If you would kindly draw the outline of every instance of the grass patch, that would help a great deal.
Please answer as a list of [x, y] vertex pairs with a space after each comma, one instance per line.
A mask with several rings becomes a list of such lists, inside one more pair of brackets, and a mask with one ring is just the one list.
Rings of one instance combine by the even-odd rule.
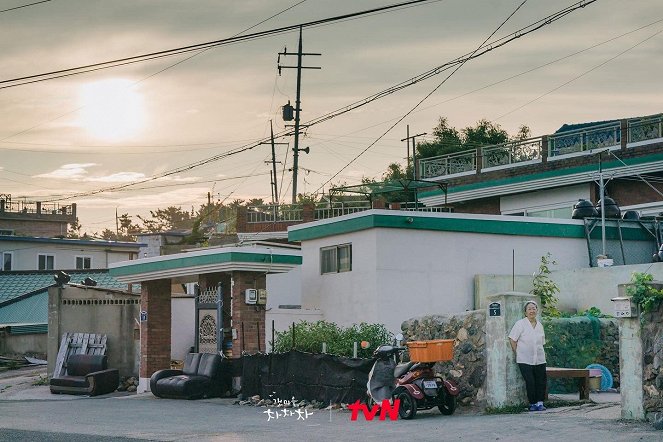
[[31, 384], [34, 386], [38, 386], [49, 385], [49, 383], [48, 376], [42, 376], [40, 375], [38, 379], [37, 379]]
[[[527, 412], [529, 405], [524, 403], [523, 404], [511, 405], [496, 407], [488, 407], [485, 409], [485, 413], [490, 415], [507, 414], [517, 414]], [[545, 407], [549, 409], [556, 408], [573, 406], [577, 406], [594, 403], [593, 401], [589, 400], [554, 400], [544, 402]]]

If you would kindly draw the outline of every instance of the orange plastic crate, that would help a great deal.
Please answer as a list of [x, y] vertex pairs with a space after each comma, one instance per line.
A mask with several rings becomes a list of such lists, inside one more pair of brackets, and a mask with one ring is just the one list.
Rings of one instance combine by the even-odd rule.
[[453, 350], [454, 340], [450, 339], [442, 339], [438, 340], [416, 341], [407, 342], [411, 361], [424, 362], [449, 361], [453, 358]]

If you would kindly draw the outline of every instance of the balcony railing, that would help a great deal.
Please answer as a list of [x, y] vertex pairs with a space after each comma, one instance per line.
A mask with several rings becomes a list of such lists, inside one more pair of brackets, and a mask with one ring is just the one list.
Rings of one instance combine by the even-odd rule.
[[655, 115], [657, 116], [647, 117], [640, 119], [634, 119], [628, 120], [628, 143], [638, 143], [663, 138], [663, 115]]
[[315, 219], [325, 219], [363, 211], [371, 209], [371, 201], [364, 201], [332, 202], [332, 204], [326, 203], [317, 203], [315, 211]]
[[[608, 148], [620, 148], [625, 142], [626, 148], [663, 141], [663, 114], [618, 121], [555, 134], [480, 148], [481, 162], [481, 170], [489, 169], [515, 167], [541, 160], [546, 138], [547, 138], [547, 159], [552, 160], [587, 154], [593, 149]], [[452, 176], [459, 176], [477, 172], [477, 150], [473, 150], [422, 159], [418, 163], [419, 176], [423, 179]], [[622, 134], [622, 127], [626, 127], [626, 134]], [[622, 140], [623, 135], [627, 140]]]
[[482, 169], [494, 168], [513, 165], [519, 163], [537, 161], [541, 159], [542, 137], [507, 143], [495, 146], [482, 147]]
[[552, 158], [565, 155], [585, 152], [594, 149], [610, 147], [619, 147], [621, 144], [621, 132], [620, 121], [599, 126], [594, 126], [590, 128], [564, 132], [548, 136], [548, 157]]
[[302, 221], [302, 206], [298, 204], [285, 204], [283, 205], [269, 205], [249, 206], [247, 209], [247, 222], [252, 223], [277, 222], [295, 222]]
[[420, 171], [421, 178], [427, 178], [446, 175], [451, 175], [465, 173], [475, 171], [477, 162], [476, 153], [475, 149], [470, 151], [462, 152], [436, 157], [429, 158], [419, 161]]
[[2, 194], [4, 195], [0, 195], [0, 213], [33, 214], [46, 214], [71, 216], [75, 214], [75, 204], [69, 205], [61, 205], [57, 203], [48, 203], [25, 201], [12, 201], [11, 196]]

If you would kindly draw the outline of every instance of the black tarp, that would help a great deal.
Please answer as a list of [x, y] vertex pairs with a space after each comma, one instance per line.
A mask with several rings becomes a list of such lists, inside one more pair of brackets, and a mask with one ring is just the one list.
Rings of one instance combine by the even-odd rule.
[[366, 385], [373, 360], [369, 359], [339, 357], [325, 354], [312, 354], [294, 350], [287, 353], [260, 354], [242, 357], [242, 397], [247, 398], [258, 394], [265, 399], [271, 398], [276, 399], [289, 400], [293, 397], [297, 400], [316, 400], [325, 403], [351, 403], [357, 400], [364, 401], [366, 397]]

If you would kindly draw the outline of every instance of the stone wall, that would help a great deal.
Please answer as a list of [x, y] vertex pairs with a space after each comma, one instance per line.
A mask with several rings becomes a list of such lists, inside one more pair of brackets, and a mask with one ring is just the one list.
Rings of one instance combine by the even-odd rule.
[[[442, 339], [455, 339], [453, 361], [436, 363], [435, 372], [458, 383], [461, 391], [459, 397], [460, 403], [466, 405], [484, 401], [487, 365], [485, 335], [486, 337], [486, 310], [475, 310], [453, 315], [436, 315], [413, 318], [403, 322], [401, 328], [407, 341]], [[593, 319], [586, 317], [556, 318], [543, 321], [547, 337], [546, 352], [548, 365], [572, 368], [583, 368], [592, 363], [604, 365], [612, 374], [615, 388], [619, 386], [619, 342], [617, 321], [613, 319]], [[663, 391], [663, 367], [659, 368], [663, 359], [663, 351], [654, 364], [650, 363], [649, 375], [657, 396], [663, 405], [663, 398], [658, 391]], [[574, 381], [551, 380], [550, 388], [552, 392], [578, 391]], [[658, 349], [663, 348], [663, 319], [659, 314], [658, 333], [658, 342]]]
[[650, 313], [642, 314], [642, 321], [643, 367], [643, 404], [645, 413], [650, 413], [663, 411], [663, 305], [659, 305], [658, 309]]
[[455, 339], [453, 361], [437, 363], [434, 368], [436, 373], [440, 373], [444, 377], [457, 382], [461, 391], [459, 396], [460, 404], [469, 405], [477, 401], [483, 401], [485, 397], [485, 385], [487, 364], [486, 360], [485, 339], [486, 312], [482, 310], [476, 310], [449, 316], [441, 315], [425, 316], [408, 320], [403, 323], [401, 327], [406, 340], [410, 341], [438, 339]]

